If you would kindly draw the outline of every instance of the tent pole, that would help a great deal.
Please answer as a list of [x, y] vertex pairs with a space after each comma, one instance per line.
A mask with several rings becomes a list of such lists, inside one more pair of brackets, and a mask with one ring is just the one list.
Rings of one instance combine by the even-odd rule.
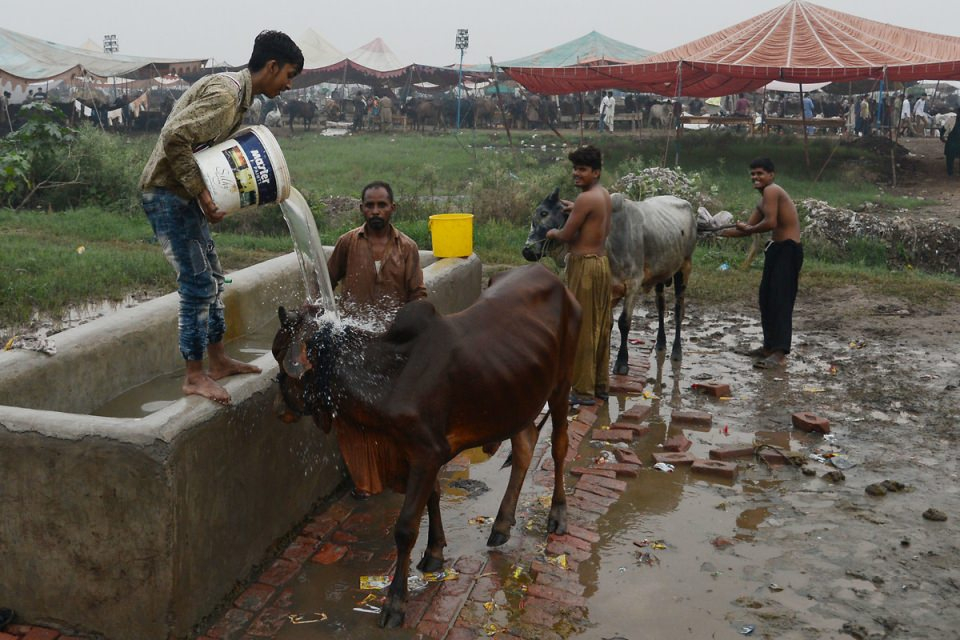
[[767, 135], [766, 118], [766, 95], [767, 89], [766, 84], [763, 89], [761, 100], [761, 129], [764, 139]]
[[677, 118], [676, 127], [675, 150], [675, 166], [680, 167], [680, 136], [682, 132], [683, 123], [682, 122], [682, 106], [680, 106], [680, 98], [682, 94], [682, 61], [678, 66], [678, 79], [676, 93], [676, 104], [679, 108], [679, 112], [676, 108], [672, 109], [673, 113], [680, 113], [680, 117]]
[[511, 148], [513, 147], [512, 142], [512, 138], [510, 130], [504, 110], [498, 79], [497, 68], [491, 56], [490, 55], [489, 59], [493, 75], [496, 93], [502, 122], [507, 135], [509, 144]]
[[[890, 144], [890, 150], [891, 170], [892, 186], [896, 189], [897, 181], [895, 153], [895, 144]], [[890, 112], [889, 117], [891, 126], [887, 136], [893, 141], [896, 141], [894, 130], [894, 123], [899, 114]], [[888, 83], [887, 72], [887, 67], [884, 65], [883, 72], [884, 81]], [[895, 128], [899, 131], [899, 125]]]
[[810, 162], [808, 148], [808, 138], [805, 111], [803, 102], [804, 98], [804, 95], [802, 83], [799, 83], [799, 90], [801, 101], [800, 101], [803, 132], [803, 145], [805, 161], [808, 172], [810, 169]]
[[583, 115], [585, 104], [582, 90], [579, 94], [579, 101], [580, 105], [579, 112], [579, 120], [580, 146], [584, 146], [584, 130]]

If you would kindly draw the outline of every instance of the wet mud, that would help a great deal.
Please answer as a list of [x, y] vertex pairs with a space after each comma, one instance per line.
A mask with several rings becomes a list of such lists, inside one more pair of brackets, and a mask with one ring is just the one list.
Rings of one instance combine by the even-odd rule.
[[[565, 638], [739, 638], [748, 635], [761, 638], [949, 638], [960, 625], [960, 495], [957, 463], [960, 357], [954, 332], [959, 310], [937, 313], [906, 307], [895, 300], [865, 300], [853, 289], [824, 300], [800, 300], [795, 321], [794, 351], [785, 370], [756, 370], [740, 351], [759, 345], [760, 327], [754, 315], [690, 306], [684, 328], [684, 362], [651, 360], [645, 397], [614, 397], [598, 411], [598, 426], [613, 424], [621, 413], [637, 404], [650, 404], [649, 432], [628, 445], [644, 462], [645, 468], [596, 524], [601, 540], [578, 569], [587, 602], [587, 623], [553, 629]], [[342, 538], [344, 556], [332, 565], [310, 562], [286, 595], [286, 605], [306, 622], [284, 624], [274, 637], [292, 640], [325, 637], [415, 638], [413, 629], [379, 631], [376, 615], [354, 610], [366, 593], [357, 588], [361, 576], [389, 572], [393, 555], [392, 526], [403, 498], [384, 493], [357, 504], [363, 525]], [[499, 470], [503, 449], [491, 461], [477, 451], [468, 452], [470, 463], [449, 466], [441, 477], [448, 560], [466, 556], [496, 557], [501, 552], [485, 548], [490, 522], [505, 488], [508, 473]], [[679, 465], [671, 474], [652, 469], [652, 457], [668, 438], [681, 434], [690, 440], [693, 456], [706, 459], [714, 447], [735, 444], [770, 445], [760, 450], [794, 452], [803, 465], [771, 464], [759, 457], [740, 458], [735, 480], [703, 475]], [[542, 490], [526, 480], [515, 528], [536, 533], [543, 525]], [[804, 410], [830, 420], [830, 436], [793, 429], [790, 415]], [[670, 414], [677, 409], [706, 411], [714, 417], [710, 428], [671, 423]], [[587, 464], [615, 446], [583, 439], [574, 466]], [[700, 393], [693, 385], [710, 381], [730, 384], [731, 396], [717, 398]], [[643, 341], [654, 339], [654, 319], [638, 316], [632, 338]], [[866, 486], [890, 480], [904, 486], [881, 496], [868, 495]], [[520, 604], [508, 596], [502, 604], [501, 628], [510, 629], [510, 608]], [[932, 507], [947, 515], [947, 521], [925, 520], [923, 513]], [[413, 557], [418, 558], [426, 541], [424, 528]], [[650, 351], [645, 341], [633, 356]]]

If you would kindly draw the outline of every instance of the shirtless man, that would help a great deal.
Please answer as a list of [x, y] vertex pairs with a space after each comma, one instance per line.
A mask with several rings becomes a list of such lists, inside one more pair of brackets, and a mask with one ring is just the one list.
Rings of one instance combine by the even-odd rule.
[[609, 395], [609, 373], [610, 339], [612, 324], [611, 291], [611, 274], [605, 246], [611, 225], [612, 205], [608, 191], [599, 184], [603, 158], [599, 149], [588, 145], [571, 152], [568, 156], [573, 165], [574, 184], [582, 191], [574, 202], [562, 201], [570, 215], [562, 228], [549, 230], [545, 238], [566, 243], [570, 251], [566, 261], [565, 275], [568, 287], [582, 306], [582, 320], [572, 378], [571, 404], [594, 405], [594, 396], [605, 400]]
[[718, 234], [727, 237], [741, 237], [771, 231], [772, 237], [765, 250], [764, 268], [759, 293], [759, 302], [763, 335], [763, 346], [748, 353], [757, 359], [754, 366], [758, 368], [776, 368], [784, 365], [791, 346], [792, 336], [792, 314], [797, 293], [799, 276], [803, 261], [799, 219], [795, 205], [785, 190], [774, 182], [775, 170], [773, 162], [767, 158], [760, 158], [750, 162], [750, 174], [753, 185], [761, 194], [761, 200], [746, 223], [738, 221], [736, 228], [726, 229]]

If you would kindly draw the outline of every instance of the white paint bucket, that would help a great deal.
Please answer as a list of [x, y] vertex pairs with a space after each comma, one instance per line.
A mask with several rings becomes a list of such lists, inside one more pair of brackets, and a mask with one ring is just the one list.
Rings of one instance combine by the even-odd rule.
[[240, 131], [231, 138], [194, 154], [195, 159], [201, 171], [204, 182], [213, 200], [221, 211], [230, 213], [265, 204], [282, 202], [289, 196], [291, 183], [288, 169], [282, 152], [274, 136], [266, 126], [256, 125]]

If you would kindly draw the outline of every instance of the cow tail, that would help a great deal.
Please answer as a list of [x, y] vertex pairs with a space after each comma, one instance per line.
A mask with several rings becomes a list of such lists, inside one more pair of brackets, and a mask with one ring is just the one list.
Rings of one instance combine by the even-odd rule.
[[[502, 465], [500, 469], [504, 469], [508, 467], [512, 466], [512, 450]], [[550, 414], [549, 412], [546, 412], [537, 427], [538, 435], [541, 430]]]

